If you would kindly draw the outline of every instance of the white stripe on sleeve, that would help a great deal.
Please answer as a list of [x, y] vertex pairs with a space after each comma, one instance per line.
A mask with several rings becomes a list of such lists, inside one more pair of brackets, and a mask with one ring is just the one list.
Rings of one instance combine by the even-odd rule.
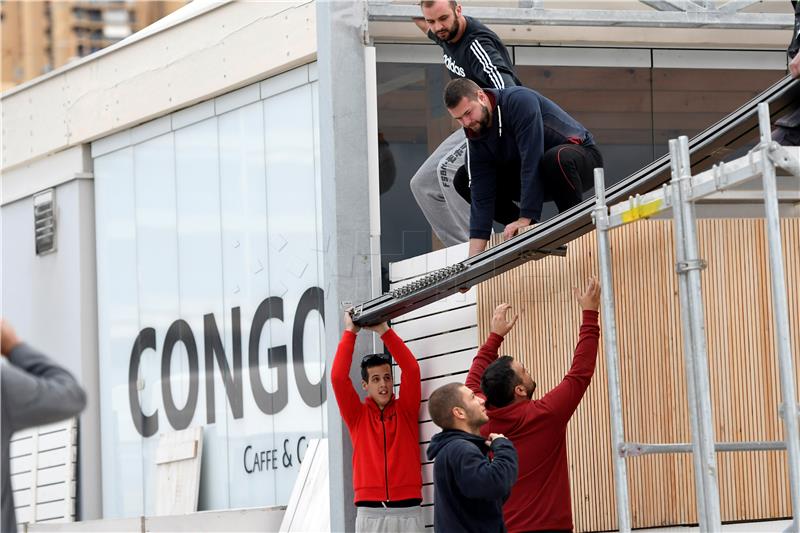
[[492, 63], [489, 55], [478, 41], [479, 40], [474, 40], [470, 46], [470, 48], [483, 67], [484, 72], [489, 76], [489, 78], [497, 89], [501, 89], [505, 88], [505, 83], [496, 66]]

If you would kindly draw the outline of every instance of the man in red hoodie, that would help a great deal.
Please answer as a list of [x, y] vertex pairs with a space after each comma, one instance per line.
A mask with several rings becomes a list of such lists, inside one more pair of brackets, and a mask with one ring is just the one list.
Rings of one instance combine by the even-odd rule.
[[600, 299], [600, 286], [596, 279], [591, 277], [584, 292], [574, 288], [575, 296], [582, 309], [582, 324], [571, 367], [562, 382], [538, 400], [532, 399], [536, 384], [521, 363], [508, 356], [498, 357], [498, 350], [505, 336], [514, 326], [518, 317], [506, 318], [512, 306], [504, 303], [496, 308], [492, 318], [490, 335], [475, 357], [465, 384], [477, 394], [484, 394], [490, 421], [480, 428], [482, 435], [501, 433], [507, 436], [517, 449], [519, 460], [518, 478], [503, 509], [505, 524], [510, 533], [536, 531], [573, 531], [567, 455], [566, 432], [567, 424], [589, 385], [595, 369], [599, 337], [598, 314]]
[[385, 531], [402, 532], [421, 532], [424, 528], [421, 507], [421, 471], [418, 418], [421, 398], [420, 369], [415, 357], [396, 334], [386, 323], [366, 328], [380, 335], [382, 341], [394, 358], [402, 372], [399, 394], [396, 398], [393, 393], [393, 379], [390, 359], [385, 354], [368, 354], [361, 359], [361, 386], [367, 393], [367, 398], [362, 402], [349, 376], [356, 336], [360, 328], [353, 323], [349, 313], [345, 313], [345, 330], [337, 350], [331, 370], [332, 385], [341, 415], [348, 428], [353, 446], [353, 481], [357, 511], [355, 532]]

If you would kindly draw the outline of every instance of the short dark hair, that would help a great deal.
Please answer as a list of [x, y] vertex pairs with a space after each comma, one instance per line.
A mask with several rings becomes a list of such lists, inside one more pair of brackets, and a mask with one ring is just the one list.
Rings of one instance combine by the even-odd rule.
[[446, 85], [444, 92], [444, 103], [448, 109], [455, 108], [461, 101], [465, 97], [472, 101], [476, 100], [481, 89], [475, 82], [467, 78], [455, 78]]
[[368, 369], [384, 365], [389, 365], [391, 370], [391, 359], [387, 354], [381, 353], [367, 354], [363, 357], [360, 365], [362, 381], [368, 381], [369, 376]]
[[436, 389], [430, 396], [428, 404], [428, 410], [432, 420], [436, 425], [443, 429], [452, 429], [454, 420], [452, 410], [455, 407], [459, 407], [464, 408], [462, 390], [463, 384], [454, 382], [442, 386]]
[[[435, 2], [435, 0], [422, 0], [419, 2], [420, 8], [428, 8], [432, 7]], [[456, 8], [458, 4], [459, 3], [455, 0], [450, 0], [449, 3], [454, 12]]]
[[500, 357], [489, 365], [486, 369], [481, 380], [481, 389], [486, 397], [489, 404], [494, 407], [503, 407], [510, 404], [514, 398], [514, 388], [522, 382], [519, 377], [511, 366], [513, 359], [511, 356], [505, 355]]

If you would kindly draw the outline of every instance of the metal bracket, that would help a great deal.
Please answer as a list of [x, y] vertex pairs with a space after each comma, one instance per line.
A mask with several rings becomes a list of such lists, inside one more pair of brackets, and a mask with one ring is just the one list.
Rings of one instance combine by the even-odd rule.
[[726, 189], [729, 181], [729, 177], [727, 173], [724, 172], [725, 162], [722, 162], [713, 166], [714, 183], [717, 191], [722, 191]]
[[567, 245], [563, 245], [553, 249], [543, 249], [527, 250], [520, 253], [520, 257], [527, 260], [532, 259], [536, 259], [547, 256], [552, 255], [563, 257], [565, 257], [567, 253]]
[[768, 156], [774, 165], [783, 169], [795, 176], [800, 177], [800, 162], [789, 153], [784, 147], [773, 141], [770, 144], [767, 151]]
[[692, 270], [703, 270], [707, 268], [707, 262], [702, 259], [698, 259], [694, 260], [690, 260], [680, 261], [676, 263], [676, 272], [679, 274], [688, 272]]
[[[784, 405], [786, 405], [782, 402], [778, 407], [778, 412], [779, 418], [784, 418], [785, 416], [785, 410]], [[798, 403], [797, 408], [798, 417], [800, 417], [800, 403], [799, 405]]]

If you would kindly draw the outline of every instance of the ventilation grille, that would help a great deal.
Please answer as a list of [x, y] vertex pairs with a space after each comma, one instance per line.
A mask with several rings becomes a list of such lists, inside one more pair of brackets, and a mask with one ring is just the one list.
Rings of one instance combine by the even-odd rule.
[[34, 214], [36, 255], [42, 255], [54, 252], [56, 248], [55, 193], [54, 189], [48, 189], [33, 196]]

